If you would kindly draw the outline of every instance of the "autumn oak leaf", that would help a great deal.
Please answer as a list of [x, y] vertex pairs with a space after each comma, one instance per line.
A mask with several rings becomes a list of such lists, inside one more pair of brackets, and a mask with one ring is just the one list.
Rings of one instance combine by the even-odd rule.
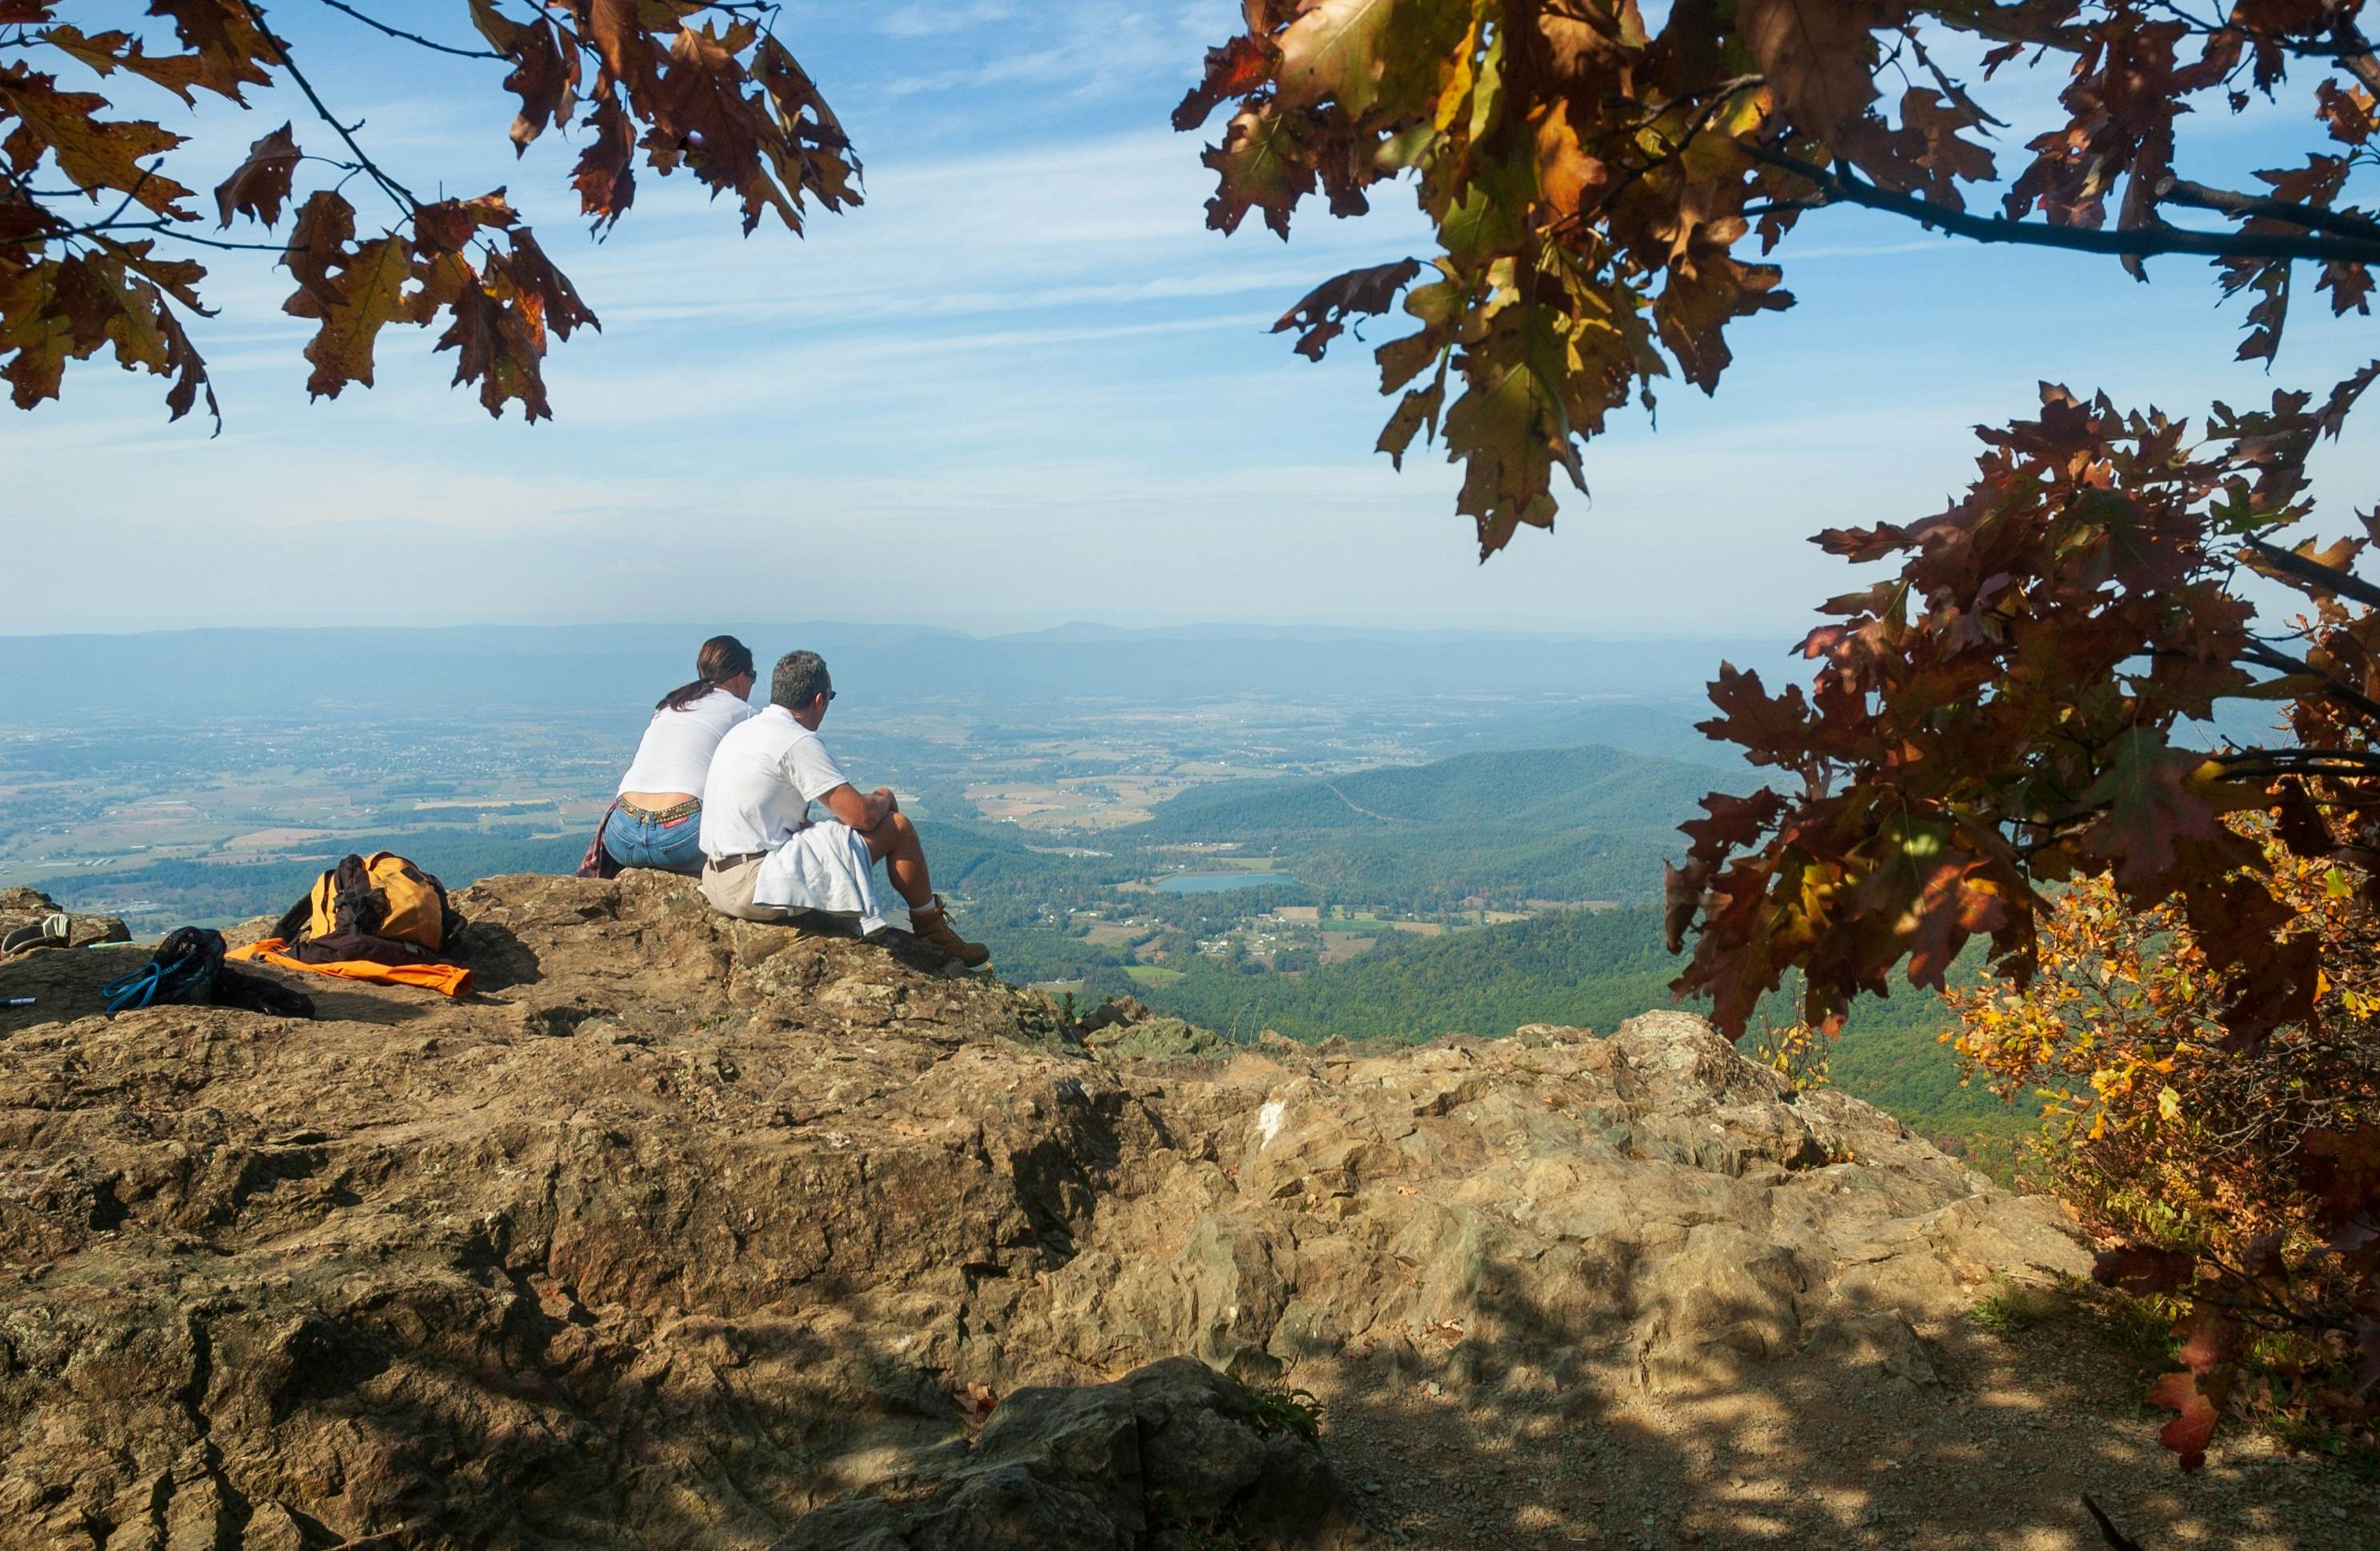
[[1278, 53], [1267, 40], [1244, 34], [1232, 37], [1226, 44], [1208, 50], [1202, 81], [1189, 91], [1172, 115], [1172, 125], [1176, 131], [1189, 131], [1204, 124], [1216, 106], [1227, 99], [1244, 96], [1269, 79]]
[[2216, 1402], [2201, 1391], [2192, 1374], [2185, 1372], [2165, 1374], [2145, 1399], [2148, 1405], [2176, 1410], [2180, 1414], [2159, 1430], [2159, 1438], [2164, 1447], [2178, 1455], [2183, 1472], [2194, 1472], [2203, 1466], [2206, 1449], [2220, 1416]]
[[229, 227], [236, 213], [244, 213], [268, 228], [276, 224], [283, 207], [290, 196], [293, 177], [302, 153], [293, 138], [293, 124], [285, 122], [284, 126], [254, 141], [241, 165], [213, 190], [222, 227]]
[[1219, 175], [1219, 190], [1207, 203], [1208, 227], [1228, 233], [1235, 230], [1250, 209], [1262, 209], [1265, 224], [1285, 241], [1289, 235], [1291, 212], [1297, 200], [1315, 190], [1318, 171], [1305, 139], [1305, 119], [1272, 103], [1243, 109], [1228, 124], [1222, 144], [1202, 152], [1202, 163]]
[[1745, 44], [1798, 123], [1835, 143], [1858, 123], [1878, 94], [1873, 79], [1870, 31], [1881, 19], [1870, 0], [1737, 0], [1736, 16]]
[[2083, 794], [2084, 806], [2105, 809], [2082, 838], [2093, 853], [2112, 862], [2119, 881], [2131, 885], [2163, 876], [2175, 866], [2177, 842], [2185, 839], [2209, 840], [2222, 832], [2218, 809], [2204, 794], [2200, 774], [2204, 757], [2169, 748], [2163, 732], [2136, 727], [2118, 736], [2107, 769]]
[[407, 312], [405, 287], [412, 273], [415, 250], [406, 238], [392, 234], [359, 243], [323, 275], [322, 288], [304, 287], [291, 297], [284, 309], [293, 316], [319, 320], [318, 331], [303, 353], [314, 368], [307, 382], [309, 395], [336, 397], [348, 382], [373, 385], [374, 345], [381, 330], [390, 322], [405, 321]]
[[1421, 267], [1417, 260], [1406, 260], [1349, 272], [1318, 286], [1280, 319], [1270, 332], [1280, 333], [1294, 329], [1303, 331], [1295, 347], [1298, 353], [1319, 362], [1329, 341], [1342, 332], [1347, 318], [1384, 314], [1394, 305], [1399, 293], [1417, 276]]

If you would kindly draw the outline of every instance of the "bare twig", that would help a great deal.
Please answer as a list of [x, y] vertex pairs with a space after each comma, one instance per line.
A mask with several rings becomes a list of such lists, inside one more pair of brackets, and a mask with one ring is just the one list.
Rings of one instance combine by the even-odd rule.
[[339, 0], [320, 0], [320, 3], [343, 13], [388, 36], [408, 42], [434, 51], [461, 57], [504, 61], [506, 56], [492, 51], [453, 47], [389, 25]]
[[261, 36], [269, 42], [281, 64], [323, 121], [332, 127], [356, 157], [362, 169], [409, 215], [419, 209], [421, 201], [378, 166], [358, 142], [350, 129], [334, 115], [305, 75], [295, 63], [286, 47], [270, 30], [253, 0], [240, 0], [241, 6]]

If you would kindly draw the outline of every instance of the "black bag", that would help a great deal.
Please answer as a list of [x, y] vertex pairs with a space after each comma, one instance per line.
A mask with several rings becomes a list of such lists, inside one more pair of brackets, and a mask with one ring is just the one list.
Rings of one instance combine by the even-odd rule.
[[186, 927], [166, 935], [148, 965], [110, 982], [101, 988], [110, 1016], [124, 1011], [161, 1004], [235, 1006], [280, 1017], [312, 1018], [316, 1012], [311, 998], [259, 976], [225, 966], [225, 943], [221, 934], [213, 929]]

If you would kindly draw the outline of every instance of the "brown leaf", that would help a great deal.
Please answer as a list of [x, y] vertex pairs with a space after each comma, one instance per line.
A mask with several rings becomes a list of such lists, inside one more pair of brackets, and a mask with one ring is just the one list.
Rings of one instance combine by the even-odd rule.
[[2095, 854], [2112, 861], [2119, 881], [2142, 884], [2165, 875], [2176, 863], [2178, 840], [2213, 838], [2223, 831], [2216, 807], [2193, 785], [2193, 775], [2204, 757], [2169, 748], [2163, 733], [2136, 727], [2119, 736], [2105, 773], [2083, 794], [2083, 804], [2106, 808], [2083, 838]]
[[808, 191], [832, 211], [863, 202], [856, 184], [861, 165], [834, 112], [807, 73], [773, 36], [763, 37], [754, 61], [753, 75], [768, 95], [781, 134], [763, 140], [783, 180], [789, 188]]
[[2323, 80], [2316, 86], [2317, 117], [2324, 123], [2334, 139], [2357, 148], [2370, 142], [2380, 121], [2375, 121], [2374, 94], [2360, 86], [2342, 86], [2335, 78]]
[[1430, 384], [1406, 392], [1378, 437], [1374, 450], [1390, 454], [1393, 467], [1402, 469], [1402, 459], [1416, 434], [1426, 431], [1434, 438], [1443, 408], [1446, 382], [1443, 371]]
[[1277, 321], [1270, 332], [1302, 331], [1295, 351], [1319, 362], [1330, 340], [1341, 333], [1348, 317], [1381, 315], [1395, 304], [1397, 297], [1420, 271], [1419, 261], [1410, 258], [1399, 261], [1347, 272], [1315, 288]]
[[1269, 39], [1245, 34], [1233, 36], [1226, 44], [1207, 51], [1203, 80], [1190, 91], [1172, 113], [1171, 123], [1176, 131], [1189, 131], [1204, 124], [1216, 106], [1228, 98], [1244, 96], [1269, 79], [1279, 53]]
[[2223, 1310], [2201, 1303], [2176, 1323], [2173, 1331], [2179, 1358], [2192, 1374], [2204, 1375], [2232, 1360], [2238, 1351], [2242, 1331], [2238, 1321]]
[[1737, 23], [1746, 45], [1798, 124], [1830, 140], [1840, 138], [1860, 120], [1878, 94], [1874, 82], [1870, 30], [1880, 19], [1869, 0], [1737, 0]]
[[186, 104], [196, 105], [191, 88], [203, 82], [207, 72], [205, 61], [198, 55], [171, 55], [152, 57], [146, 55], [144, 42], [117, 30], [89, 36], [73, 25], [62, 24], [45, 29], [41, 41], [63, 51], [103, 78], [120, 68], [175, 92]]
[[73, 342], [71, 327], [55, 306], [57, 277], [63, 261], [46, 260], [15, 270], [0, 268], [0, 373], [11, 387], [12, 401], [18, 409], [30, 409], [42, 401], [57, 398]]
[[150, 0], [148, 14], [171, 18], [177, 36], [197, 58], [193, 84], [243, 104], [242, 85], [271, 85], [272, 76], [262, 62], [279, 60], [279, 49], [256, 23], [256, 12], [243, 0]]
[[290, 196], [293, 176], [302, 153], [292, 137], [293, 125], [285, 121], [284, 126], [253, 142], [247, 158], [214, 191], [220, 217], [219, 227], [228, 228], [235, 213], [244, 213], [268, 228], [276, 224], [284, 203]]
[[593, 229], [599, 234], [617, 222], [633, 202], [635, 138], [628, 115], [615, 96], [601, 99], [587, 123], [592, 135], [578, 157], [572, 182], [581, 200], [582, 212], [594, 217]]
[[1578, 212], [1587, 189], [1602, 188], [1610, 178], [1605, 164], [1586, 154], [1570, 120], [1568, 102], [1557, 102], [1539, 122], [1535, 135], [1538, 196], [1556, 212], [1567, 213]]
[[[110, 345], [120, 366], [174, 378], [166, 400], [173, 419], [189, 413], [202, 394], [220, 430], [221, 418], [203, 363], [159, 287], [139, 274], [133, 265], [149, 262], [146, 245], [104, 244], [94, 251], [0, 273], [0, 352], [11, 357], [0, 374], [9, 382], [17, 406], [24, 409], [58, 394], [65, 360], [86, 358]], [[164, 273], [179, 275], [180, 268], [159, 265]]]
[[601, 321], [584, 303], [567, 278], [552, 263], [527, 227], [512, 232], [510, 251], [502, 263], [505, 274], [522, 297], [534, 299], [544, 326], [565, 340], [579, 326], [592, 326], [601, 332]]
[[1292, 211], [1298, 200], [1314, 191], [1317, 179], [1316, 164], [1305, 139], [1305, 118], [1271, 103], [1242, 109], [1229, 123], [1221, 145], [1203, 151], [1200, 161], [1219, 175], [1219, 190], [1207, 203], [1208, 227], [1229, 233], [1236, 230], [1249, 209], [1262, 209], [1266, 224], [1286, 241]]
[[284, 308], [290, 315], [319, 320], [319, 328], [303, 353], [314, 368], [307, 382], [310, 396], [336, 396], [349, 382], [372, 386], [375, 340], [385, 324], [406, 320], [405, 285], [413, 273], [414, 249], [404, 237], [392, 234], [359, 243], [341, 257], [336, 269], [323, 276], [323, 287], [306, 286], [293, 295]]
[[160, 173], [138, 165], [141, 159], [159, 155], [185, 142], [184, 138], [146, 120], [102, 120], [95, 115], [110, 104], [94, 93], [58, 91], [54, 77], [23, 71], [13, 75], [0, 69], [0, 108], [15, 115], [19, 123], [0, 143], [11, 165], [21, 175], [32, 174], [45, 151], [54, 157], [59, 172], [82, 189], [117, 191], [157, 214], [188, 220], [191, 214], [178, 203], [193, 192]]
[[2095, 1281], [2141, 1296], [2176, 1291], [2188, 1287], [2194, 1277], [2196, 1260], [2189, 1253], [2126, 1244], [2097, 1253], [2092, 1276]]
[[451, 305], [452, 323], [434, 346], [436, 350], [456, 349], [459, 355], [453, 382], [478, 382], [481, 402], [492, 417], [501, 418], [506, 401], [518, 401], [528, 422], [551, 418], [540, 365], [543, 351], [542, 334], [533, 315], [520, 308], [509, 282], [501, 273], [492, 273], [485, 283], [467, 285]]
[[540, 16], [522, 23], [505, 16], [489, 0], [469, 0], [473, 24], [496, 50], [514, 64], [502, 87], [518, 96], [522, 103], [509, 133], [518, 155], [552, 124], [566, 125], [570, 119], [579, 78], [579, 56], [576, 48], [564, 49], [552, 23]]
[[298, 280], [302, 289], [325, 306], [334, 300], [336, 293], [328, 274], [332, 266], [341, 261], [356, 232], [354, 208], [344, 197], [332, 189], [315, 191], [299, 210], [281, 262]]
[[762, 135], [773, 137], [773, 122], [744, 91], [749, 79], [725, 37], [690, 28], [679, 30], [654, 95], [656, 124], [646, 143], [654, 150], [653, 164], [667, 172], [674, 157], [682, 153], [700, 181], [715, 189], [733, 189], [742, 194], [746, 234], [756, 228], [763, 212], [773, 208], [786, 227], [798, 233], [802, 224], [795, 205], [761, 161]]
[[[626, 86], [633, 99], [641, 100], [657, 83], [653, 39], [638, 19], [637, 0], [571, 0], [601, 63], [601, 75]], [[599, 79], [596, 95], [606, 96], [603, 80]]]
[[2204, 1464], [2205, 1450], [2220, 1415], [2215, 1402], [2201, 1391], [2189, 1372], [2177, 1372], [2165, 1375], [2149, 1393], [2146, 1404], [2176, 1410], [2181, 1413], [2159, 1431], [2160, 1443], [2179, 1456], [2183, 1472], [2194, 1472]]
[[514, 226], [517, 221], [502, 188], [473, 200], [449, 200], [418, 209], [414, 224], [419, 244], [429, 249], [460, 250], [482, 229], [503, 229]]

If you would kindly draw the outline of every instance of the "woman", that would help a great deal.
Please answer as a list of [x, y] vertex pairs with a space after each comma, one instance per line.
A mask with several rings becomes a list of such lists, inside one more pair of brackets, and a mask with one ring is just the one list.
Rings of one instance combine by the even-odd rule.
[[729, 728], [755, 714], [747, 700], [756, 678], [750, 650], [731, 636], [706, 640], [698, 657], [698, 679], [672, 691], [658, 703], [601, 832], [601, 846], [617, 867], [645, 867], [689, 875], [700, 873], [700, 794], [713, 752]]

